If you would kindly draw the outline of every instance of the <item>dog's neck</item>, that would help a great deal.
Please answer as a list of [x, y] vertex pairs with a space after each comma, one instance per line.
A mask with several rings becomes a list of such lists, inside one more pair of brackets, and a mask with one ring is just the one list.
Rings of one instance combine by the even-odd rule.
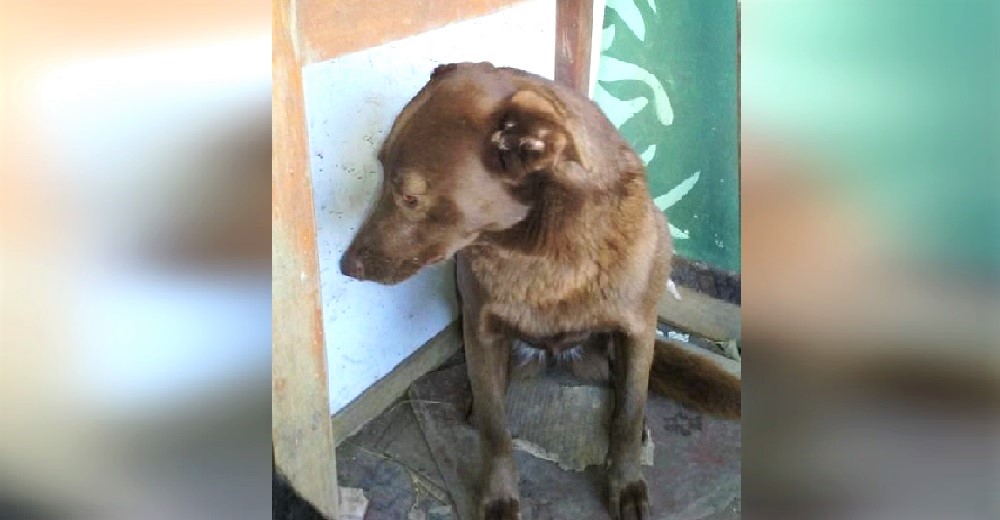
[[594, 258], [596, 250], [602, 247], [605, 236], [623, 216], [619, 214], [623, 199], [635, 195], [633, 179], [623, 179], [615, 186], [608, 188], [586, 187], [562, 184], [542, 177], [535, 184], [522, 187], [518, 197], [530, 203], [530, 208], [525, 218], [517, 224], [507, 229], [484, 234], [477, 244], [504, 251], [546, 258], [561, 264], [576, 264]]

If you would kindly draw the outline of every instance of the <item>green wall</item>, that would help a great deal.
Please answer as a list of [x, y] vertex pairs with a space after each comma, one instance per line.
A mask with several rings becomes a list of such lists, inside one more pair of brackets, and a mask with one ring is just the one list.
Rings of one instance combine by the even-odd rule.
[[737, 100], [737, 8], [735, 0], [609, 0], [605, 11], [597, 82], [593, 97], [647, 164], [651, 193], [659, 208], [667, 213], [678, 254], [735, 272], [740, 270], [740, 245]]

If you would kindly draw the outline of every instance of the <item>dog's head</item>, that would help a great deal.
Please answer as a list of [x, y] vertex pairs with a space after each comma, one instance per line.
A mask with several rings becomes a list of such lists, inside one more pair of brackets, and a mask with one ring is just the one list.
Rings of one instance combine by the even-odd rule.
[[518, 85], [516, 73], [484, 64], [441, 65], [432, 74], [428, 83], [397, 117], [378, 155], [384, 174], [382, 188], [372, 212], [361, 227], [341, 260], [341, 272], [354, 278], [392, 284], [403, 281], [423, 267], [447, 259], [461, 249], [477, 241], [484, 233], [511, 228], [526, 218], [532, 204], [517, 189], [531, 173], [544, 171], [576, 151], [559, 121], [560, 116], [550, 96]]

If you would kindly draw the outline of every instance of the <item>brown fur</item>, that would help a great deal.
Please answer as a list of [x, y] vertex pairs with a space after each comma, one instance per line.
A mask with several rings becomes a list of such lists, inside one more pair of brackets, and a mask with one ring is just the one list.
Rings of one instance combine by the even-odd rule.
[[469, 63], [438, 66], [429, 82], [399, 115], [379, 154], [385, 173], [384, 191], [341, 261], [344, 274], [383, 283], [398, 283], [424, 266], [457, 255], [457, 270], [474, 415], [483, 440], [484, 472], [480, 515], [488, 520], [520, 518], [516, 476], [503, 396], [512, 375], [522, 366], [511, 352], [538, 348], [553, 359], [579, 346], [579, 359], [571, 359], [574, 371], [589, 378], [611, 376], [616, 398], [610, 433], [608, 499], [613, 518], [649, 519], [648, 496], [639, 461], [647, 391], [651, 387], [698, 409], [738, 417], [740, 383], [724, 372], [655, 340], [656, 306], [668, 279], [672, 248], [664, 216], [651, 202], [641, 161], [593, 102], [548, 80], [518, 70]]
[[657, 340], [655, 347], [655, 354], [650, 376], [650, 390], [655, 393], [672, 399], [690, 408], [718, 417], [736, 419], [741, 417], [741, 381], [718, 366], [707, 362], [701, 357], [673, 344], [669, 341]]

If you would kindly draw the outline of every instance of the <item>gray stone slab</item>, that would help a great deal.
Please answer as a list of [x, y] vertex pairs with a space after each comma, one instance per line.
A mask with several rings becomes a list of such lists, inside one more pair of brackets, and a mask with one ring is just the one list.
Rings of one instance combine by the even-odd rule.
[[[689, 411], [666, 399], [652, 397], [647, 410], [650, 435], [656, 445], [654, 465], [645, 468], [656, 519], [730, 519], [739, 517], [740, 475], [740, 422], [715, 419]], [[550, 454], [555, 453], [574, 461], [602, 460], [606, 444], [607, 390], [543, 379], [512, 382], [508, 400], [513, 433], [526, 437]], [[427, 374], [411, 387], [410, 394], [414, 411], [444, 484], [455, 505], [457, 517], [462, 520], [475, 520], [480, 469], [478, 433], [466, 422], [464, 416], [470, 393], [464, 364]], [[608, 518], [604, 503], [605, 472], [603, 466], [590, 466], [582, 471], [568, 471], [549, 461], [516, 450], [515, 459], [519, 467], [522, 510], [524, 519], [604, 520]], [[584, 446], [588, 436], [567, 434], [566, 426], [586, 424], [593, 446]]]

